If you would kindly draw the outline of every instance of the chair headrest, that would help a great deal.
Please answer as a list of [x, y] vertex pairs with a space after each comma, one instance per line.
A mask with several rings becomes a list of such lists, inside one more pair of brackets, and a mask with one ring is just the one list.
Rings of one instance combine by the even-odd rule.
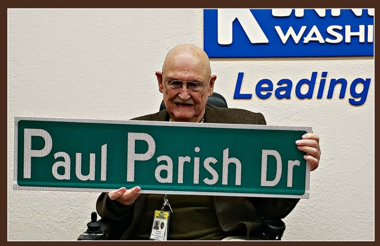
[[208, 99], [207, 103], [215, 106], [220, 107], [228, 108], [227, 102], [226, 100], [221, 94], [214, 92], [212, 96], [208, 98]]

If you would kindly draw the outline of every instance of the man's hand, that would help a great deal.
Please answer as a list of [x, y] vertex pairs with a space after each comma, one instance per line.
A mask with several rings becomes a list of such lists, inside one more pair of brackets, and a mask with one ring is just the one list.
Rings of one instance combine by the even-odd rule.
[[312, 171], [316, 169], [319, 165], [320, 155], [321, 157], [321, 152], [319, 142], [319, 136], [313, 133], [308, 133], [303, 135], [301, 140], [296, 140], [296, 144], [299, 150], [306, 152], [306, 154], [303, 158], [310, 163], [310, 170]]
[[133, 204], [135, 201], [140, 195], [140, 192], [141, 188], [137, 186], [129, 190], [124, 187], [117, 189], [119, 190], [112, 191], [108, 193], [108, 197], [112, 200], [114, 200], [122, 204], [127, 206]]

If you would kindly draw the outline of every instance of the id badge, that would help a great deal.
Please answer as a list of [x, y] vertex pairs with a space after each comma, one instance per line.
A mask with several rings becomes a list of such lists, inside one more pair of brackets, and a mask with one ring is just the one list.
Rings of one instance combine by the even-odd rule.
[[155, 210], [152, 228], [150, 239], [156, 240], [159, 241], [166, 241], [167, 239], [168, 228], [169, 222], [170, 212], [168, 211], [159, 210]]

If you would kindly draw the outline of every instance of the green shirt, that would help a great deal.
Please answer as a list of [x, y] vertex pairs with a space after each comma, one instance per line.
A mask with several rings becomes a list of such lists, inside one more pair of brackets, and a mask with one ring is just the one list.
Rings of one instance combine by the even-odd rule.
[[[220, 240], [226, 237], [225, 233], [221, 228], [218, 222], [217, 216], [214, 209], [212, 198], [208, 196], [169, 195], [168, 194], [168, 199], [173, 211], [170, 215], [168, 231], [168, 240]], [[160, 210], [163, 202], [163, 195], [148, 195], [147, 200], [143, 209], [142, 215], [136, 228], [132, 234], [130, 240], [145, 240], [149, 239], [153, 224], [153, 216], [155, 210]], [[169, 210], [167, 206], [165, 210]]]

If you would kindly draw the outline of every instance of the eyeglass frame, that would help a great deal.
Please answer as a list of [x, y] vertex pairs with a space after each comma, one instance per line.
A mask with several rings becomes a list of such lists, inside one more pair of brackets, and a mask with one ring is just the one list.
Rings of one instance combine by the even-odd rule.
[[[203, 92], [205, 87], [209, 84], [211, 77], [211, 75], [208, 79], [208, 83], [205, 84], [205, 83], [198, 81], [191, 81], [193, 80], [185, 81], [177, 79], [173, 79], [165, 80], [164, 83], [166, 88], [170, 90], [181, 90], [183, 87], [184, 83], [186, 83], [186, 89], [189, 91], [196, 93], [201, 93]], [[202, 89], [199, 91], [194, 91], [190, 89], [189, 90], [188, 84], [190, 83], [195, 83], [200, 84], [202, 85]], [[172, 82], [174, 81], [181, 82], [181, 87], [177, 88], [178, 89], [170, 88], [170, 87], [168, 83]]]

